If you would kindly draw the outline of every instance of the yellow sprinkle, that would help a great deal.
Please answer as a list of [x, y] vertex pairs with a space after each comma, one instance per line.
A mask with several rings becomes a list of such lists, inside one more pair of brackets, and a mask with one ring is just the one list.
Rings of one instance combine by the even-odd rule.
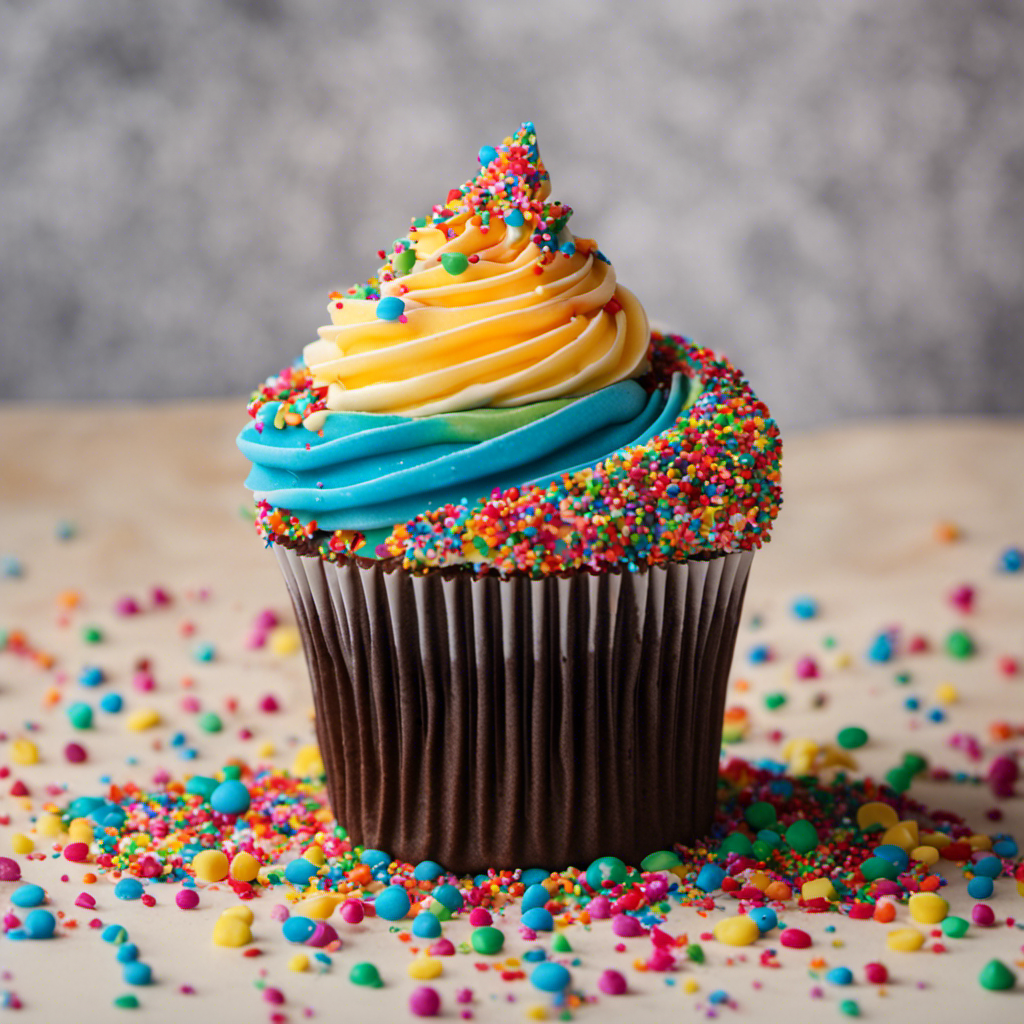
[[268, 758], [274, 756], [276, 752], [275, 744], [271, 741], [264, 741], [259, 747], [257, 753], [260, 758]]
[[951, 683], [947, 682], [939, 685], [935, 691], [935, 699], [943, 703], [950, 704], [956, 702], [959, 697], [958, 689]]
[[291, 768], [291, 773], [296, 776], [308, 777], [322, 775], [324, 771], [324, 764], [318, 748], [313, 745], [308, 745], [299, 749], [295, 756]]
[[852, 657], [850, 653], [845, 651], [835, 653], [833, 660], [834, 667], [837, 669], [844, 669], [849, 667], [852, 663]]
[[908, 902], [909, 911], [913, 920], [921, 924], [939, 924], [949, 913], [949, 904], [943, 897], [931, 892], [919, 892], [912, 895]]
[[247, 852], [241, 850], [231, 861], [229, 871], [230, 877], [237, 881], [250, 882], [259, 875], [260, 865], [256, 858]]
[[31, 765], [37, 763], [39, 759], [39, 753], [37, 745], [31, 740], [24, 738], [19, 738], [12, 742], [10, 748], [10, 758], [13, 763], [24, 766]]
[[1016, 885], [1018, 893], [1021, 897], [1024, 897], [1024, 879], [1020, 879], [1022, 880], [1017, 880]]
[[214, 926], [212, 939], [215, 945], [227, 947], [239, 947], [249, 944], [253, 938], [249, 924], [235, 915], [224, 913], [217, 921]]
[[127, 717], [125, 724], [127, 729], [131, 731], [138, 732], [145, 731], [158, 725], [161, 721], [161, 716], [157, 710], [150, 708], [141, 708], [130, 713]]
[[920, 844], [918, 825], [915, 821], [908, 820], [899, 822], [885, 831], [881, 840], [881, 844], [896, 845], [908, 853]]
[[699, 984], [694, 978], [688, 978], [683, 985], [683, 990], [688, 994], [693, 994], [699, 991]]
[[899, 820], [897, 813], [891, 806], [879, 801], [873, 801], [861, 805], [857, 812], [857, 826], [864, 831], [874, 825], [879, 825], [887, 829], [897, 824]]
[[292, 956], [289, 960], [287, 965], [289, 970], [296, 972], [304, 972], [308, 970], [310, 965], [309, 957], [304, 954], [299, 953]]
[[829, 744], [824, 748], [824, 752], [821, 764], [822, 768], [838, 766], [842, 766], [855, 770], [859, 767], [855, 758], [845, 750], [837, 745]]
[[229, 867], [227, 856], [221, 850], [204, 850], [195, 856], [192, 862], [194, 873], [199, 880], [212, 883], [221, 881], [228, 875]]
[[312, 863], [318, 866], [323, 866], [326, 862], [326, 858], [322, 849], [319, 845], [313, 845], [304, 850], [303, 857]]
[[920, 835], [920, 841], [921, 845], [928, 846], [940, 850], [952, 842], [951, 838], [943, 833], [933, 832], [927, 832]]
[[294, 654], [301, 649], [301, 638], [297, 628], [289, 625], [283, 625], [274, 628], [269, 634], [268, 643], [273, 653], [280, 656], [286, 656]]
[[545, 1007], [541, 1005], [532, 1005], [526, 1009], [525, 1014], [526, 1018], [530, 1020], [535, 1020], [542, 1021], [548, 1019], [547, 1011]]
[[11, 849], [18, 854], [26, 854], [34, 851], [35, 847], [33, 840], [22, 833], [11, 833], [10, 839]]
[[221, 917], [232, 917], [244, 922], [247, 926], [251, 926], [254, 920], [254, 915], [252, 910], [247, 905], [241, 904], [230, 906], [221, 913]]
[[979, 834], [973, 834], [967, 837], [966, 842], [970, 845], [973, 850], [984, 851], [988, 851], [992, 849], [992, 840], [990, 836]]
[[888, 933], [886, 941], [888, 950], [903, 952], [913, 952], [918, 950], [924, 945], [925, 937], [919, 930], [911, 928], [899, 928]]
[[910, 851], [910, 855], [911, 859], [925, 864], [931, 866], [938, 862], [940, 856], [939, 852], [935, 847], [922, 845], [917, 847]]
[[752, 871], [747, 879], [747, 883], [757, 888], [763, 892], [766, 890], [771, 881], [770, 877], [762, 871]]
[[429, 980], [434, 979], [441, 975], [443, 968], [440, 958], [427, 955], [417, 957], [409, 963], [408, 970], [409, 977], [419, 980]]
[[295, 913], [317, 920], [325, 920], [330, 916], [341, 901], [341, 897], [326, 895], [311, 898], [296, 906]]
[[836, 901], [840, 898], [829, 878], [819, 878], [803, 883], [801, 890], [801, 895], [804, 900], [819, 898], [824, 898], [830, 901]]
[[67, 827], [71, 841], [90, 843], [93, 841], [94, 835], [92, 826], [85, 818], [74, 818]]
[[36, 822], [36, 830], [39, 835], [44, 838], [56, 838], [63, 832], [63, 824], [62, 820], [58, 815], [52, 814], [42, 814]]
[[753, 943], [760, 936], [760, 931], [754, 920], [744, 914], [719, 920], [714, 927], [713, 932], [716, 939], [726, 945], [743, 946]]

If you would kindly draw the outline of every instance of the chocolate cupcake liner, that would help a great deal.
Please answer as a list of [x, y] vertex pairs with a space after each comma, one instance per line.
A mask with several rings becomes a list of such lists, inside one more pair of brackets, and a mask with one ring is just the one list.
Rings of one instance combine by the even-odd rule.
[[404, 861], [436, 860], [451, 871], [475, 873], [490, 867], [584, 867], [599, 856], [613, 854], [635, 865], [647, 854], [705, 834], [712, 824], [726, 689], [752, 552], [629, 572], [509, 580], [445, 571], [418, 576], [384, 565], [335, 564], [274, 545], [301, 629], [314, 695], [317, 731], [332, 809], [355, 843], [381, 849]]

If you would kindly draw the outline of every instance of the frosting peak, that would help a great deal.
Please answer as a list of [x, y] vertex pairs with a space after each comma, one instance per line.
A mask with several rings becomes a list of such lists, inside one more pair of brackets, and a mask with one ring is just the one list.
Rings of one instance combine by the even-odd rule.
[[315, 386], [324, 390], [327, 410], [388, 413], [419, 417], [476, 408], [507, 407], [588, 394], [646, 371], [649, 330], [646, 314], [635, 296], [616, 282], [615, 271], [591, 239], [574, 238], [568, 228], [571, 208], [549, 200], [551, 181], [538, 152], [533, 125], [528, 122], [498, 147], [482, 147], [479, 173], [433, 208], [431, 216], [413, 221], [406, 238], [397, 240], [377, 276], [366, 285], [331, 295], [331, 324], [319, 329], [320, 339], [305, 347], [304, 356]]

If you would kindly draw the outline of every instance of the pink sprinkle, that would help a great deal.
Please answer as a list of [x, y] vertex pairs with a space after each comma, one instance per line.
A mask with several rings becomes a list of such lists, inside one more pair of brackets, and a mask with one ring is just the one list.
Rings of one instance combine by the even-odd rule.
[[467, 1004], [472, 1002], [473, 996], [472, 989], [468, 988], [463, 988], [457, 991], [456, 998], [457, 1002], [461, 1004]]
[[267, 638], [267, 634], [264, 630], [253, 629], [248, 636], [245, 644], [246, 648], [252, 650], [261, 648], [265, 646]]
[[431, 955], [438, 956], [451, 956], [455, 954], [455, 948], [453, 943], [447, 938], [441, 938], [429, 947], [428, 951]]
[[81, 763], [87, 760], [87, 753], [84, 747], [80, 744], [76, 742], [69, 742], [64, 748], [64, 755], [66, 760], [71, 763]]
[[21, 877], [21, 870], [19, 864], [11, 858], [0, 856], [0, 881], [7, 881], [5, 882], [18, 881]]
[[269, 630], [279, 624], [279, 617], [273, 609], [267, 608], [260, 612], [257, 616], [254, 622], [254, 628], [265, 630]]
[[491, 914], [485, 909], [481, 907], [477, 907], [470, 913], [469, 920], [470, 924], [475, 927], [491, 926], [493, 920]]
[[81, 892], [74, 901], [76, 906], [85, 909], [95, 909], [96, 901], [92, 895], [86, 892]]
[[195, 990], [193, 986], [187, 984], [180, 986], [179, 991], [180, 994], [187, 995], [195, 994]]
[[794, 670], [796, 678], [803, 679], [817, 678], [819, 674], [818, 667], [815, 660], [807, 655], [797, 660]]
[[421, 1017], [434, 1017], [439, 1013], [441, 1006], [441, 998], [435, 989], [429, 986], [423, 986], [414, 990], [409, 998], [409, 1009], [413, 1015]]
[[21, 921], [17, 916], [10, 912], [4, 915], [2, 922], [5, 930], [11, 930], [20, 927]]
[[64, 849], [63, 854], [66, 860], [77, 863], [81, 863], [87, 859], [89, 851], [88, 843], [80, 842], [70, 842]]
[[97, 929], [103, 927], [103, 923], [101, 919], [97, 918], [93, 918], [88, 922], [89, 928]]
[[259, 710], [265, 713], [274, 713], [280, 710], [280, 706], [276, 697], [272, 694], [267, 694], [259, 701]]
[[201, 703], [197, 697], [193, 695], [187, 695], [181, 699], [182, 710], [187, 713], [198, 713], [201, 707]]
[[149, 692], [156, 688], [155, 679], [149, 671], [141, 671], [135, 673], [132, 680], [132, 684], [135, 689], [141, 692]]
[[611, 915], [611, 908], [609, 899], [606, 896], [600, 895], [591, 900], [587, 907], [589, 914], [592, 919], [608, 919]]
[[183, 910], [190, 910], [195, 908], [199, 905], [200, 899], [199, 894], [193, 889], [183, 888], [175, 896], [175, 902], [178, 907]]
[[140, 608], [136, 600], [130, 596], [123, 596], [116, 601], [114, 609], [115, 613], [122, 616], [131, 616], [140, 613]]
[[647, 959], [647, 965], [650, 970], [658, 972], [662, 972], [669, 971], [674, 965], [674, 958], [666, 949], [658, 949]]
[[625, 978], [619, 971], [612, 969], [606, 969], [601, 975], [598, 982], [598, 986], [602, 992], [608, 995], [623, 995], [627, 990], [627, 983]]
[[873, 962], [866, 965], [865, 970], [866, 977], [869, 983], [874, 984], [885, 984], [889, 977], [887, 969], [882, 963]]
[[964, 613], [971, 613], [975, 596], [975, 592], [973, 587], [965, 584], [957, 587], [952, 590], [949, 595], [949, 601], [955, 608]]
[[667, 949], [675, 945], [675, 938], [656, 925], [651, 928], [650, 936], [651, 940], [656, 948]]
[[812, 943], [811, 937], [807, 932], [800, 929], [792, 928], [787, 928], [780, 934], [779, 939], [781, 944], [789, 948], [801, 949], [809, 947]]
[[636, 918], [625, 914], [618, 914], [612, 920], [612, 929], [614, 934], [620, 937], [636, 937], [645, 934], [643, 926]]
[[154, 605], [159, 606], [166, 606], [170, 604], [172, 599], [169, 593], [162, 587], [158, 586], [154, 586], [151, 591], [151, 599]]
[[336, 942], [340, 944], [340, 940], [335, 929], [329, 924], [323, 921], [318, 921], [313, 932], [305, 942], [306, 945], [318, 948], [322, 948], [332, 943]]
[[991, 927], [995, 922], [995, 914], [991, 907], [985, 904], [977, 903], [972, 910], [972, 919], [974, 923], [982, 927]]
[[152, 907], [156, 905], [156, 899], [151, 893], [144, 893], [140, 901], [145, 907]]
[[345, 901], [342, 906], [340, 911], [342, 919], [349, 924], [356, 925], [363, 921], [365, 915], [363, 905], [359, 899], [352, 898]]
[[283, 904], [277, 904], [272, 907], [270, 915], [273, 921], [282, 922], [288, 919], [290, 915], [290, 910], [288, 906]]
[[263, 992], [263, 1000], [274, 1005], [282, 1005], [285, 1001], [285, 997], [282, 991], [276, 988], [268, 986]]

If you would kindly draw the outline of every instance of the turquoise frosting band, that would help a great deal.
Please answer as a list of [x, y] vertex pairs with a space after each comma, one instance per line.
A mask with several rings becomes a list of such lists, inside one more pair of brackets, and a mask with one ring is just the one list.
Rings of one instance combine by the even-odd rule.
[[328, 413], [320, 435], [301, 425], [274, 427], [279, 402], [268, 402], [238, 436], [237, 445], [254, 466], [245, 484], [261, 498], [324, 530], [357, 530], [368, 534], [408, 521], [426, 510], [490, 494], [491, 490], [546, 482], [600, 461], [621, 448], [643, 444], [675, 422], [696, 396], [689, 380], [677, 372], [669, 389], [648, 393], [633, 380], [625, 380], [580, 398], [548, 401], [510, 409], [483, 409], [419, 418], [367, 413]]

